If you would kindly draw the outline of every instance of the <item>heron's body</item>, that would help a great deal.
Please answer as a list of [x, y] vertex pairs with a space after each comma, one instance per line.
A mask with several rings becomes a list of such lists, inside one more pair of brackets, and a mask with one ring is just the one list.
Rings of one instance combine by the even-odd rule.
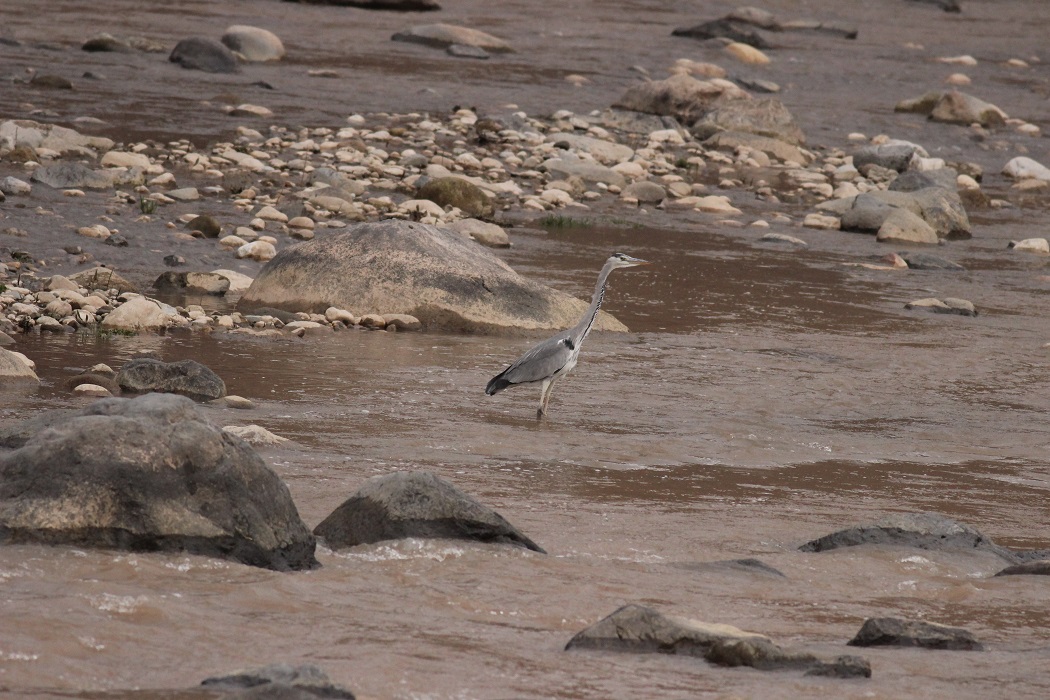
[[513, 385], [542, 382], [542, 388], [537, 417], [545, 416], [554, 382], [576, 367], [582, 343], [592, 328], [603, 301], [608, 277], [615, 268], [647, 264], [647, 262], [618, 252], [607, 260], [599, 275], [590, 306], [576, 326], [561, 332], [533, 347], [505, 370], [491, 379], [486, 388], [486, 394], [493, 395]]

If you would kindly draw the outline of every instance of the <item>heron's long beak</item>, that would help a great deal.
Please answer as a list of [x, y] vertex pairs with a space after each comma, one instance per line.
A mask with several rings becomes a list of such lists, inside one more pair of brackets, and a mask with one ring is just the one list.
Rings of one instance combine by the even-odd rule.
[[625, 256], [626, 260], [624, 260], [632, 265], [648, 265], [653, 264], [649, 261], [636, 258]]

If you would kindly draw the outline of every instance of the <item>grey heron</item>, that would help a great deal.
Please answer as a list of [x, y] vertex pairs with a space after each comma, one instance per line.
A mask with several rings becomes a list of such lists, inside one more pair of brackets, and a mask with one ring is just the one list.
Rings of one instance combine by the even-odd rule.
[[604, 298], [607, 280], [611, 272], [618, 268], [650, 264], [649, 262], [620, 253], [614, 253], [605, 263], [599, 275], [590, 306], [577, 324], [534, 346], [506, 369], [491, 379], [486, 386], [486, 395], [493, 395], [513, 385], [542, 382], [540, 402], [537, 412], [537, 418], [544, 418], [554, 382], [574, 368], [578, 359], [582, 343], [592, 328]]

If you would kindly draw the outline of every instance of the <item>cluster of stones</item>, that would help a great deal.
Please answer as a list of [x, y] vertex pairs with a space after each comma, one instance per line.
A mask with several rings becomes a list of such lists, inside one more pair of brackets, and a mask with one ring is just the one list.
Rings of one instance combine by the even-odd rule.
[[[131, 284], [112, 271], [96, 267], [68, 278], [57, 274], [45, 280], [30, 277], [22, 281], [33, 288], [5, 283], [0, 292], [0, 332], [70, 332], [82, 329], [96, 329], [102, 332], [155, 331], [172, 328], [196, 329], [258, 335], [313, 334], [354, 328], [391, 331], [420, 329], [420, 321], [406, 314], [366, 314], [356, 316], [348, 310], [331, 307], [324, 314], [292, 313], [275, 311], [271, 314], [216, 313], [207, 311], [200, 305], [174, 306], [138, 293]], [[225, 291], [230, 282], [221, 274], [210, 273], [196, 276], [219, 279], [227, 283], [217, 287]], [[0, 281], [4, 280], [6, 265], [0, 264]]]

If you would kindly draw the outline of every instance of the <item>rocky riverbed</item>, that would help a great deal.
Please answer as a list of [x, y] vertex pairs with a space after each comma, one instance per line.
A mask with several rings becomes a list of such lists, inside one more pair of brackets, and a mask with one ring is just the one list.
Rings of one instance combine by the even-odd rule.
[[[646, 696], [726, 692], [769, 697], [899, 695], [922, 687], [927, 697], [1044, 696], [1050, 676], [1001, 670], [1044, 664], [1045, 482], [1048, 248], [1044, 222], [1050, 181], [1040, 3], [876, 1], [857, 8], [815, 8], [784, 0], [756, 7], [586, 3], [540, 18], [527, 2], [482, 9], [457, 1], [399, 11], [293, 2], [178, 2], [160, 9], [115, 1], [6, 12], [0, 43], [8, 89], [0, 95], [0, 464], [14, 485], [36, 459], [61, 470], [45, 493], [11, 485], [2, 513], [0, 575], [11, 593], [0, 615], [19, 631], [0, 645], [0, 689], [42, 695], [205, 684], [230, 695], [258, 682], [364, 697]], [[593, 336], [575, 377], [556, 395], [550, 423], [533, 423], [526, 388], [479, 403], [483, 383], [523, 349], [522, 338], [575, 320], [602, 260], [615, 249], [653, 260], [654, 267], [614, 282], [601, 324], [623, 332]], [[238, 525], [218, 516], [192, 475], [219, 469], [207, 454], [249, 454], [253, 442], [267, 464], [248, 458], [280, 502], [294, 535], [295, 563], [267, 559]], [[128, 458], [142, 442], [169, 443], [188, 483], [155, 482]], [[77, 453], [130, 492], [79, 489], [50, 455]], [[123, 426], [167, 436], [173, 410], [187, 412], [200, 444], [122, 437]], [[182, 392], [171, 409], [98, 396]], [[672, 651], [672, 658], [602, 653]]]

